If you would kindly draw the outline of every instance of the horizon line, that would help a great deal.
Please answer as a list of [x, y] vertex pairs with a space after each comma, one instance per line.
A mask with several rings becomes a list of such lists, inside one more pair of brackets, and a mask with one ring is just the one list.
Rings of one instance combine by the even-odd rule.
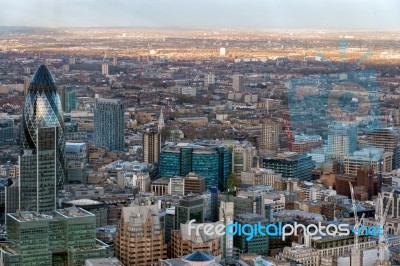
[[180, 29], [191, 30], [189, 29], [197, 30], [201, 29], [206, 30], [247, 30], [251, 29], [258, 30], [275, 30], [298, 31], [316, 30], [323, 31], [386, 31], [399, 31], [400, 33], [400, 28], [336, 28], [332, 27], [320, 28], [319, 27], [313, 28], [306, 28], [308, 27], [300, 28], [276, 27], [250, 26], [244, 27], [232, 27], [228, 26], [223, 27], [211, 26], [43, 26], [21, 25], [0, 25], [0, 28], [26, 28], [57, 29], [86, 29], [90, 28], [95, 29], [99, 28], [104, 29]]

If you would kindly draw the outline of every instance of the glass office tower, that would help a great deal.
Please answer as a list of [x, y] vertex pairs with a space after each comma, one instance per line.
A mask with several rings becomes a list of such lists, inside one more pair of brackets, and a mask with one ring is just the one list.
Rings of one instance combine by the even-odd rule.
[[20, 175], [19, 198], [19, 209], [25, 211], [48, 212], [56, 209], [57, 179], [56, 180], [57, 168], [57, 156], [56, 149], [57, 127], [39, 127], [36, 132], [37, 138], [36, 143], [37, 147], [37, 151], [25, 150], [23, 155], [19, 157]]
[[169, 145], [163, 148], [160, 154], [160, 176], [162, 177], [171, 178], [177, 176], [185, 176], [192, 172], [205, 178], [206, 185], [206, 189], [210, 189], [212, 187], [217, 187], [222, 191], [226, 190], [228, 176], [229, 176], [231, 168], [231, 153], [225, 146], [211, 145], [207, 146], [195, 144], [188, 144], [182, 143], [175, 145]]
[[[55, 128], [55, 144], [54, 148], [56, 167], [56, 175], [57, 189], [60, 189], [63, 185], [65, 174], [65, 156], [64, 151], [65, 147], [63, 113], [60, 98], [53, 78], [47, 67], [43, 65], [41, 65], [36, 72], [33, 78], [26, 95], [22, 119], [21, 141], [23, 151], [29, 151], [33, 154], [37, 154], [40, 149], [38, 141], [39, 140], [38, 133], [40, 128], [52, 127]], [[21, 175], [21, 185], [24, 181], [24, 177]]]

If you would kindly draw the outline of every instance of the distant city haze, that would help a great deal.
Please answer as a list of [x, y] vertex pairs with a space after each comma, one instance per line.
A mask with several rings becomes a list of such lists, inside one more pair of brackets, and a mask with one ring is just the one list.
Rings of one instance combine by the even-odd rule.
[[189, 27], [208, 28], [212, 27], [233, 28], [261, 28], [312, 29], [316, 28], [333, 29], [387, 29], [400, 30], [400, 1], [392, 0], [298, 0], [112, 0], [2, 0], [0, 11], [0, 26], [29, 26], [54, 27]]

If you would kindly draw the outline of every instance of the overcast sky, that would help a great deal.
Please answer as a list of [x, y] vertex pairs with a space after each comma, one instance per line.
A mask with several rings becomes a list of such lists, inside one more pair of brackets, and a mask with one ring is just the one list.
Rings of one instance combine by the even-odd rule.
[[83, 27], [97, 26], [104, 27], [122, 26], [145, 27], [233, 27], [290, 28], [322, 28], [345, 29], [400, 29], [400, 1], [394, 0], [0, 0], [0, 26], [60, 26]]

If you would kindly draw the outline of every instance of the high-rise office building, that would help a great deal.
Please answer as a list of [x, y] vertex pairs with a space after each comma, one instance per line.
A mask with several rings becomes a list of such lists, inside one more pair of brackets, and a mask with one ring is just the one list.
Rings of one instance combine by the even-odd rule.
[[107, 63], [103, 63], [102, 66], [102, 75], [108, 76], [109, 74], [109, 65]]
[[247, 143], [245, 144], [239, 144], [234, 146], [232, 150], [232, 172], [236, 174], [240, 175], [242, 171], [246, 171], [253, 167], [253, 159], [256, 154], [256, 148], [251, 145], [252, 144]]
[[360, 147], [364, 146], [365, 147], [373, 146], [374, 147], [383, 148], [387, 152], [393, 152], [393, 169], [400, 168], [400, 145], [399, 147], [400, 141], [400, 133], [398, 129], [392, 128], [377, 128], [375, 129], [367, 130], [363, 132], [359, 138], [358, 143]]
[[357, 125], [355, 124], [335, 123], [328, 126], [328, 154], [339, 161], [341, 163], [343, 163], [344, 156], [352, 154], [357, 148]]
[[168, 248], [168, 257], [170, 257], [171, 249], [171, 247], [172, 231], [178, 229], [177, 218], [176, 211], [176, 207], [174, 206], [166, 209], [166, 213], [164, 217], [163, 229], [164, 231], [164, 243], [167, 244]]
[[88, 177], [87, 168], [88, 160], [87, 147], [85, 143], [66, 142], [66, 183], [79, 183], [83, 184], [87, 183], [87, 175]]
[[25, 150], [23, 155], [19, 157], [20, 174], [19, 177], [20, 181], [19, 192], [19, 209], [24, 211], [49, 212], [56, 209], [57, 189], [57, 180], [56, 175], [57, 171], [56, 156], [57, 155], [56, 151], [57, 127], [42, 127], [37, 130], [36, 150]]
[[31, 79], [30, 75], [29, 77], [25, 77], [24, 80], [24, 94], [25, 96], [28, 92], [31, 80]]
[[76, 109], [76, 94], [74, 91], [73, 92], [71, 87], [65, 87], [61, 88], [60, 89], [60, 97], [63, 110], [65, 113], [69, 113], [73, 110]]
[[6, 220], [6, 217], [8, 213], [14, 213], [18, 210], [20, 210], [19, 201], [19, 181], [18, 179], [14, 179], [13, 184], [5, 187], [5, 213], [4, 220]]
[[210, 74], [205, 74], [204, 81], [204, 85], [207, 86], [211, 84], [215, 84], [215, 74], [209, 73]]
[[108, 257], [108, 252], [109, 246], [101, 242], [96, 239], [96, 219], [95, 215], [80, 208], [73, 207], [69, 208], [54, 210], [50, 215], [46, 215], [33, 212], [24, 211], [7, 214], [7, 236], [9, 241], [2, 249], [2, 255], [4, 266], [47, 265], [84, 265], [86, 259], [91, 258], [103, 258]]
[[243, 75], [233, 75], [232, 80], [233, 83], [232, 84], [233, 90], [237, 92], [242, 92], [243, 90], [244, 85], [243, 84]]
[[259, 147], [260, 150], [269, 151], [274, 151], [278, 150], [280, 146], [279, 143], [279, 138], [281, 129], [281, 125], [279, 123], [272, 120], [266, 120], [262, 125]]
[[[21, 141], [23, 150], [28, 150], [26, 163], [23, 158], [23, 163], [30, 164], [37, 159], [41, 160], [42, 153], [46, 155], [48, 164], [50, 159], [49, 152], [45, 152], [53, 149], [55, 162], [56, 174], [57, 190], [62, 188], [65, 176], [65, 152], [64, 125], [62, 108], [60, 98], [54, 80], [46, 66], [41, 65], [36, 72], [33, 78], [26, 95], [22, 118]], [[37, 133], [43, 133], [52, 137], [48, 140], [43, 140]], [[54, 146], [50, 147], [47, 142], [50, 142], [54, 135]], [[25, 173], [23, 169], [24, 165], [20, 165], [20, 171]], [[21, 176], [21, 186], [24, 182], [23, 176]], [[41, 131], [42, 126], [45, 130]], [[52, 168], [52, 165], [47, 168]], [[37, 168], [38, 172], [41, 169]], [[28, 168], [26, 171], [30, 171]], [[28, 155], [30, 153], [33, 155]]]
[[155, 163], [159, 161], [159, 155], [161, 147], [161, 135], [158, 133], [154, 131], [147, 131], [145, 132], [144, 132], [142, 137], [143, 147], [143, 161], [147, 163]]
[[[269, 248], [269, 240], [268, 236], [263, 236], [259, 234], [254, 236], [251, 240], [247, 240], [245, 235], [241, 234], [236, 234], [233, 238], [233, 242], [234, 248], [238, 249], [242, 253], [253, 253], [261, 255], [267, 255]], [[243, 226], [246, 224], [254, 225], [259, 223], [264, 224], [268, 221], [261, 215], [256, 214], [252, 213], [247, 213], [245, 214], [240, 214], [236, 216], [235, 221], [239, 224]]]
[[311, 156], [307, 156], [303, 154], [300, 154], [292, 152], [285, 153], [279, 154], [273, 157], [263, 159], [263, 167], [269, 169], [273, 170], [276, 174], [281, 174], [283, 178], [297, 178], [303, 180], [311, 180], [312, 176], [312, 170], [314, 167], [314, 163]]
[[206, 185], [206, 189], [213, 187], [219, 187], [223, 192], [226, 188], [227, 180], [231, 170], [231, 154], [227, 147], [215, 145], [206, 146], [194, 144], [185, 144], [181, 143], [176, 145], [167, 145], [160, 153], [160, 176], [163, 177], [171, 178], [175, 176], [185, 176], [192, 172], [205, 177]]
[[204, 201], [201, 197], [191, 196], [186, 196], [179, 201], [179, 205], [177, 208], [177, 213], [176, 211], [177, 219], [177, 225], [184, 223], [191, 220], [196, 220], [197, 223], [201, 223], [204, 222]]
[[355, 151], [352, 155], [344, 156], [344, 173], [351, 175], [356, 176], [359, 169], [365, 165], [371, 166], [374, 173], [377, 174], [381, 171], [384, 172], [391, 172], [392, 168], [393, 152], [385, 152], [384, 149], [378, 148], [374, 148], [370, 147], [357, 151]]
[[205, 218], [204, 211], [204, 201], [201, 197], [191, 196], [185, 196], [179, 201], [179, 205], [171, 207], [166, 210], [166, 214], [164, 218], [164, 231], [165, 243], [169, 246], [168, 251], [171, 256], [171, 249], [172, 231], [180, 229], [180, 224], [184, 224], [188, 221], [195, 219], [197, 223], [203, 223]]
[[7, 144], [11, 144], [14, 143], [15, 139], [14, 138], [14, 120], [11, 118], [0, 118], [0, 147]]
[[120, 224], [117, 233], [115, 241], [115, 253], [117, 258], [125, 265], [129, 265], [144, 266], [157, 264], [160, 259], [165, 259], [167, 252], [160, 221], [159, 213], [156, 205], [148, 205], [146, 206], [139, 206], [123, 207], [122, 211]]
[[118, 57], [113, 57], [113, 66], [117, 66], [118, 64]]
[[124, 148], [124, 106], [120, 99], [113, 99], [95, 98], [94, 123], [94, 134], [95, 144], [99, 147], [103, 147], [113, 151], [117, 150], [121, 152]]
[[225, 56], [226, 54], [226, 48], [222, 47], [220, 49], [220, 56]]
[[373, 129], [367, 130], [363, 132], [364, 138], [360, 139], [359, 142], [360, 146], [373, 146], [378, 148], [382, 148], [386, 151], [389, 152], [393, 152], [393, 151], [395, 147], [400, 141], [400, 133], [398, 129], [392, 128], [377, 128]]

